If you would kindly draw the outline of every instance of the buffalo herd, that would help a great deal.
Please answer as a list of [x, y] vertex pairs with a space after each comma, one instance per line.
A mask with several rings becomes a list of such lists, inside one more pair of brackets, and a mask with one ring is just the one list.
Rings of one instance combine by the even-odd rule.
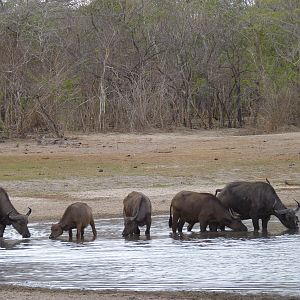
[[[217, 189], [215, 195], [207, 193], [199, 193], [191, 191], [181, 191], [174, 196], [171, 202], [170, 209], [169, 226], [172, 230], [173, 234], [182, 233], [183, 225], [188, 222], [187, 230], [191, 231], [195, 223], [200, 223], [200, 231], [205, 232], [207, 228], [211, 231], [225, 230], [225, 226], [235, 231], [247, 231], [247, 227], [242, 222], [242, 220], [251, 219], [253, 224], [254, 232], [259, 231], [259, 220], [261, 220], [262, 227], [262, 231], [266, 233], [268, 223], [271, 215], [276, 216], [284, 226], [290, 229], [298, 229], [298, 218], [296, 214], [300, 208], [300, 204], [296, 199], [297, 206], [295, 209], [287, 208], [282, 202], [267, 179], [267, 182], [253, 182], [239, 181], [231, 182], [221, 189]], [[150, 235], [151, 219], [152, 207], [150, 199], [142, 193], [133, 191], [124, 198], [123, 203], [124, 231], [123, 229], [122, 236], [139, 235], [140, 231], [139, 227], [146, 226], [145, 235]], [[52, 225], [49, 238], [54, 239], [63, 234], [66, 230], [69, 235], [69, 240], [72, 240], [72, 229], [77, 229], [76, 240], [83, 240], [85, 228], [90, 225], [92, 229], [94, 240], [97, 234], [91, 208], [86, 203], [76, 202], [67, 207], [62, 217], [58, 223]], [[0, 187], [0, 238], [3, 237], [4, 231], [7, 225], [12, 225], [23, 238], [30, 238], [30, 233], [28, 227], [28, 217], [31, 212], [30, 207], [27, 214], [20, 214], [13, 206], [6, 191]]]

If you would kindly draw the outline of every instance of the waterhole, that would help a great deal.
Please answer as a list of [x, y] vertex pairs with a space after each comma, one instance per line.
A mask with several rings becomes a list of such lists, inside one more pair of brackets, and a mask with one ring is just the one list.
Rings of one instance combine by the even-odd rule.
[[124, 239], [121, 235], [123, 228], [123, 219], [117, 219], [97, 220], [96, 225], [98, 233], [97, 239], [93, 242], [90, 226], [86, 230], [86, 241], [82, 243], [69, 242], [67, 232], [57, 240], [48, 240], [51, 223], [38, 223], [30, 224], [30, 231], [32, 235], [30, 239], [22, 239], [11, 226], [7, 228], [3, 239], [0, 239], [0, 275], [1, 283], [36, 287], [98, 290], [113, 289], [117, 290], [156, 291], [178, 291], [182, 290], [197, 291], [201, 290], [220, 291], [230, 291], [244, 293], [268, 292], [289, 295], [300, 295], [300, 262], [299, 258], [300, 236], [298, 232], [289, 232], [280, 224], [276, 218], [272, 218], [269, 224], [269, 234], [254, 234], [250, 222], [245, 222], [250, 231], [246, 233], [223, 232], [202, 234], [198, 232], [199, 228], [196, 223], [193, 233], [187, 233], [185, 227], [183, 236], [172, 236], [168, 227], [168, 216], [158, 216], [153, 218], [151, 230], [151, 237], [147, 240], [142, 229], [140, 238]]

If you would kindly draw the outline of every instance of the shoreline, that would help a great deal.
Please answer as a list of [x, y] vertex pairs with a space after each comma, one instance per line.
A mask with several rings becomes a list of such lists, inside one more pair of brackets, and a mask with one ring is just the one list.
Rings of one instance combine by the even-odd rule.
[[[114, 299], [119, 300], [123, 299], [132, 300], [158, 299], [162, 300], [173, 299], [190, 299], [213, 300], [223, 299], [224, 300], [281, 300], [296, 300], [300, 299], [300, 296], [293, 296], [268, 293], [251, 293], [243, 294], [236, 292], [225, 292], [207, 291], [203, 290], [199, 291], [141, 291], [119, 290], [105, 290], [59, 289], [35, 287], [29, 287], [18, 285], [0, 284], [0, 299], [29, 299], [36, 300], [40, 299], [47, 300], [53, 300], [59, 298], [60, 300], [79, 299], [93, 299], [106, 300]], [[16, 297], [17, 293], [21, 297]]]

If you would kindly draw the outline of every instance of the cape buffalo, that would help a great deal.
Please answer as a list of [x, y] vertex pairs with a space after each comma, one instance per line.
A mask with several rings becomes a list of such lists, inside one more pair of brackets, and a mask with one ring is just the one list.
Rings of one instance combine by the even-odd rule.
[[146, 229], [145, 234], [148, 235], [150, 234], [152, 205], [149, 198], [142, 193], [134, 191], [127, 195], [127, 196], [123, 201], [124, 229], [122, 235], [125, 236], [135, 234], [139, 235], [140, 231], [138, 227], [146, 225]]
[[295, 210], [287, 208], [282, 202], [269, 182], [248, 182], [243, 181], [239, 182], [233, 182], [228, 184], [222, 189], [216, 190], [216, 194], [220, 192], [217, 196], [226, 207], [232, 209], [239, 214], [243, 220], [248, 219], [252, 219], [255, 232], [259, 230], [259, 219], [262, 219], [262, 230], [267, 232], [267, 225], [271, 215], [275, 215], [281, 222], [285, 226], [290, 229], [298, 229], [298, 218], [296, 214], [300, 208], [300, 204], [296, 201], [298, 205]]
[[[236, 231], [247, 231], [247, 227], [237, 218], [233, 217], [231, 214], [214, 195], [207, 193], [200, 193], [188, 191], [182, 191], [174, 196], [171, 203], [170, 210], [169, 227], [171, 227], [174, 234], [177, 229], [181, 233], [185, 222], [192, 224], [200, 222], [200, 228], [201, 232], [205, 232], [208, 225], [212, 231], [216, 231], [219, 226], [226, 226]], [[173, 211], [173, 217], [172, 214], [172, 209]]]
[[7, 225], [12, 225], [23, 238], [28, 238], [30, 237], [30, 233], [27, 226], [28, 222], [28, 217], [31, 213], [31, 209], [29, 207], [29, 210], [26, 215], [21, 214], [17, 212], [17, 211], [12, 204], [7, 193], [4, 189], [0, 187], [0, 237], [3, 237], [3, 234], [5, 229]]
[[85, 226], [86, 228], [89, 223], [92, 228], [93, 236], [95, 240], [97, 234], [93, 217], [92, 210], [86, 203], [77, 202], [68, 206], [59, 222], [57, 224], [53, 224], [51, 228], [51, 233], [49, 237], [50, 239], [54, 239], [63, 234], [63, 231], [69, 231], [69, 240], [72, 241], [72, 229], [77, 229], [77, 233], [76, 236], [77, 240], [83, 240]]

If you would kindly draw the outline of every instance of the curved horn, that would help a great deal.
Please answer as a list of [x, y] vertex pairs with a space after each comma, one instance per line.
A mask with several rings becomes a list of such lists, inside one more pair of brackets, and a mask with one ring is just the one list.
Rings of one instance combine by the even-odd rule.
[[15, 210], [10, 211], [7, 215], [8, 219], [12, 221], [16, 221], [20, 219], [20, 215], [18, 215], [10, 216], [10, 214]]
[[26, 215], [29, 216], [31, 214], [32, 210], [29, 206], [28, 208], [29, 210]]
[[135, 220], [138, 216], [142, 200], [142, 199], [140, 196], [137, 201], [137, 206], [136, 204], [137, 208], [136, 213], [133, 217], [127, 217], [127, 219], [131, 221], [135, 221]]
[[230, 208], [228, 209], [230, 213], [230, 214], [233, 219], [240, 219], [240, 215], [235, 212]]
[[271, 185], [270, 180], [269, 182], [268, 178], [266, 178], [266, 182], [270, 185]]
[[139, 212], [139, 209], [136, 214], [132, 217], [128, 217], [126, 218], [130, 221], [134, 221], [137, 217]]
[[276, 199], [274, 199], [274, 203], [273, 208], [275, 213], [279, 215], [282, 215], [287, 213], [293, 211], [296, 213], [300, 209], [300, 205], [298, 201], [294, 200], [297, 202], [298, 206], [295, 210], [293, 210], [289, 208], [277, 209], [279, 210], [275, 209], [275, 205], [277, 204], [278, 200]]
[[14, 211], [12, 210], [7, 214], [7, 218], [10, 219], [10, 214]]
[[297, 204], [297, 208], [293, 211], [296, 213], [299, 211], [300, 207], [300, 203], [296, 200], [295, 201]]
[[289, 212], [290, 211], [292, 210], [287, 208], [286, 209], [276, 210], [274, 210], [275, 213], [279, 215], [285, 214]]
[[6, 215], [9, 217], [9, 215], [15, 210], [13, 210], [9, 211], [10, 212]]

